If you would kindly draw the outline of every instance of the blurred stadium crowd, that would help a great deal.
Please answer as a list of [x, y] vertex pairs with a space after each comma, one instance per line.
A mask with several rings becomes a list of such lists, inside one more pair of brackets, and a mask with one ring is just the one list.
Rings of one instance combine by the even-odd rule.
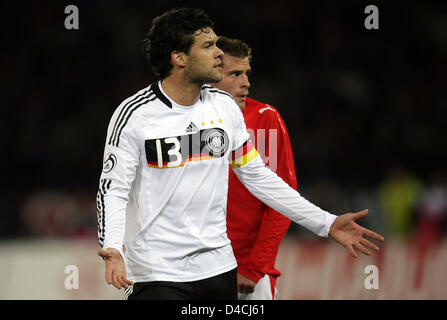
[[[363, 25], [365, 3], [357, 1], [336, 1], [292, 3], [284, 1], [264, 2], [212, 2], [198, 1], [192, 5], [204, 8], [215, 21], [217, 34], [244, 39], [252, 46], [254, 54], [251, 96], [278, 108], [288, 127], [294, 152], [299, 191], [310, 201], [336, 214], [368, 208], [371, 214], [361, 223], [387, 236], [410, 238], [415, 236], [428, 242], [441, 240], [447, 232], [447, 125], [447, 4], [443, 2], [378, 2], [381, 29], [368, 32]], [[95, 197], [101, 166], [107, 125], [112, 113], [122, 100], [155, 80], [141, 52], [140, 44], [152, 19], [168, 8], [185, 4], [178, 1], [164, 1], [158, 4], [141, 1], [132, 2], [74, 1], [67, 3], [45, 1], [23, 4], [2, 2], [1, 9], [5, 14], [0, 21], [3, 37], [0, 63], [1, 79], [0, 139], [2, 180], [0, 198], [0, 238], [55, 237], [96, 237], [96, 216]], [[80, 12], [80, 30], [64, 29], [64, 8], [68, 3], [77, 5]], [[302, 228], [293, 225], [288, 234], [308, 235]]]

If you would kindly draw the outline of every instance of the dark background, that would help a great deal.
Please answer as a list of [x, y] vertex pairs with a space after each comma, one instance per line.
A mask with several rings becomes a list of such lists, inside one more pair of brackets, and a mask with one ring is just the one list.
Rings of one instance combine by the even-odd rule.
[[[292, 2], [280, 1], [192, 1], [44, 1], [24, 3], [10, 1], [1, 3], [0, 116], [1, 184], [0, 237], [94, 235], [96, 227], [95, 196], [101, 169], [107, 125], [114, 110], [123, 100], [155, 80], [141, 49], [141, 42], [149, 28], [151, 20], [170, 8], [187, 4], [204, 9], [214, 21], [216, 34], [243, 39], [253, 48], [251, 97], [277, 107], [289, 128], [300, 192], [313, 202], [337, 214], [369, 207], [374, 213], [365, 223], [382, 232], [390, 231], [380, 197], [380, 189], [390, 176], [410, 176], [417, 184], [417, 196], [409, 212], [412, 226], [419, 220], [419, 199], [433, 184], [445, 186], [447, 91], [447, 3], [440, 1], [318, 1]], [[64, 7], [71, 4], [77, 5], [80, 15], [80, 30], [66, 30]], [[364, 7], [374, 3], [379, 9], [379, 30], [366, 30]]]

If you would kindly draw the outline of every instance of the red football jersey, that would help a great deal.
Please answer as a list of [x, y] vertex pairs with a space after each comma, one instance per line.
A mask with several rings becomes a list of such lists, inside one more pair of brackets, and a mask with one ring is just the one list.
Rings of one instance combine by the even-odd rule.
[[[281, 214], [267, 206], [250, 193], [239, 180], [230, 167], [227, 212], [227, 232], [232, 244], [233, 249], [238, 265], [238, 273], [256, 282], [267, 274], [271, 277], [272, 293], [276, 283], [276, 279], [281, 274], [274, 266], [279, 246], [289, 227], [291, 221]], [[287, 129], [282, 118], [277, 110], [272, 106], [247, 98], [243, 113], [247, 129], [250, 134], [252, 142], [265, 163], [293, 188], [297, 190], [297, 182], [292, 149]]]

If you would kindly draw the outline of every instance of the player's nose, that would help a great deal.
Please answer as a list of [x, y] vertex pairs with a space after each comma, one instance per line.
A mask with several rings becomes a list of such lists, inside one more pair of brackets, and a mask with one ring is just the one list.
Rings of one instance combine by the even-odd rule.
[[247, 88], [247, 89], [250, 88], [251, 84], [250, 83], [247, 75], [244, 75], [242, 78], [242, 84], [241, 82], [242, 87]]
[[215, 51], [215, 58], [219, 58], [221, 61], [224, 53], [219, 47], [215, 46], [216, 50]]

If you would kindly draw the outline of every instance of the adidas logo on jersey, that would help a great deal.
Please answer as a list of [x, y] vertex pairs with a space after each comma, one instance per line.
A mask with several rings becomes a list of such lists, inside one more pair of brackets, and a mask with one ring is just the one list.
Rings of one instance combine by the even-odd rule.
[[199, 129], [192, 121], [187, 127], [185, 131], [188, 133], [195, 132], [199, 130]]

